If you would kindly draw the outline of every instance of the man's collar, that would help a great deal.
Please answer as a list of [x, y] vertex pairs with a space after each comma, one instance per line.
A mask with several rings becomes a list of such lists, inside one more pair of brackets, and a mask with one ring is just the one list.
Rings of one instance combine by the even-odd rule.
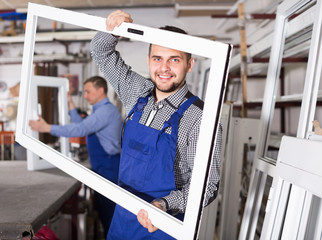
[[96, 109], [101, 106], [109, 102], [108, 98], [107, 97], [102, 100], [93, 105], [93, 109]]
[[[159, 102], [160, 104], [165, 103], [169, 104], [171, 106], [176, 109], [178, 109], [188, 91], [188, 87], [186, 83], [186, 81], [183, 86], [178, 90], [166, 98]], [[156, 100], [155, 93], [155, 88], [153, 91], [153, 95]]]

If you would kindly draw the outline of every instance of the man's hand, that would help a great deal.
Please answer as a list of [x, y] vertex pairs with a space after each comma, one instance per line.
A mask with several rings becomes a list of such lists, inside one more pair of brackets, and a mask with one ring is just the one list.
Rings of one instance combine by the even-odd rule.
[[133, 21], [133, 20], [130, 15], [130, 14], [124, 12], [120, 10], [117, 10], [108, 15], [108, 16], [106, 19], [106, 29], [109, 31], [114, 31], [112, 30], [116, 27], [118, 27], [124, 22], [132, 23]]
[[70, 91], [69, 91], [67, 95], [68, 103], [69, 110], [71, 110], [75, 108], [75, 105], [72, 99], [72, 97]]
[[40, 132], [45, 132], [49, 133], [50, 131], [50, 124], [49, 124], [40, 116], [39, 115], [39, 119], [38, 121], [30, 120], [29, 122], [29, 126], [30, 126], [32, 130]]
[[[137, 217], [137, 218], [141, 225], [145, 228], [147, 228], [150, 233], [154, 232], [159, 229], [153, 225], [151, 221], [148, 217], [148, 214], [146, 210], [142, 209], [138, 212]], [[162, 210], [163, 210], [161, 204], [159, 202], [155, 201], [156, 202], [152, 202], [152, 204]]]

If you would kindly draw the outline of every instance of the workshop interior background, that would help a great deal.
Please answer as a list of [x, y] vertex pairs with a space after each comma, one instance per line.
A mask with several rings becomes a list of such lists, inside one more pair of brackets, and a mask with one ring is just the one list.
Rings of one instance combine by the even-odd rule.
[[[224, 143], [222, 157], [223, 167], [220, 194], [200, 228], [200, 239], [237, 239], [240, 232], [250, 184], [252, 180], [252, 170], [261, 120], [263, 99], [265, 94], [272, 41], [275, 23], [276, 9], [283, 0], [246, 0], [242, 1], [222, 0], [163, 0], [159, 1], [145, 0], [97, 0], [81, 1], [39, 0], [33, 2], [98, 16], [105, 17], [115, 9], [121, 9], [130, 13], [137, 24], [158, 27], [166, 25], [173, 25], [184, 29], [191, 35], [231, 44], [234, 46], [225, 95], [225, 102], [222, 114], [222, 121], [224, 125]], [[89, 51], [89, 43], [96, 32], [45, 19], [38, 20], [34, 60], [34, 74], [39, 75], [68, 77], [73, 98], [77, 108], [87, 113], [91, 113], [91, 108], [83, 98], [83, 81], [90, 76], [101, 74], [92, 60]], [[18, 104], [27, 2], [22, 0], [0, 0], [0, 119], [1, 161], [26, 161], [28, 152], [14, 140]], [[310, 14], [299, 23], [293, 25], [301, 30], [286, 39], [283, 55], [274, 98], [275, 103], [269, 128], [269, 142], [265, 154], [274, 166], [277, 159], [282, 136], [297, 136], [307, 69], [314, 15]], [[149, 77], [146, 65], [147, 44], [123, 38], [117, 47], [127, 64], [144, 76]], [[80, 197], [85, 200], [80, 204], [78, 239], [91, 239], [94, 235], [95, 215], [88, 206], [88, 189], [82, 187]], [[41, 86], [38, 95], [42, 115], [49, 123], [57, 123], [59, 110], [57, 100], [57, 89]], [[192, 92], [203, 98], [205, 82], [209, 80], [203, 77], [208, 65], [207, 59], [196, 57], [196, 67], [192, 73], [187, 76], [187, 82]], [[61, 228], [71, 219], [62, 210], [48, 220], [61, 239], [69, 239], [70, 230]], [[259, 239], [265, 215], [265, 207], [273, 177], [268, 176], [263, 191], [263, 198], [256, 223], [254, 239]], [[75, 160], [85, 164], [88, 160], [86, 146], [81, 138], [70, 140], [70, 156]], [[39, 139], [55, 148], [59, 148], [59, 138], [40, 133]], [[321, 100], [321, 86], [319, 86], [315, 112], [313, 120], [322, 121]], [[126, 112], [110, 86], [108, 97], [117, 106], [124, 117]], [[291, 16], [295, 18], [317, 5], [316, 0], [311, 4]], [[318, 135], [322, 134], [317, 121], [315, 127], [311, 123], [309, 131]], [[262, 49], [257, 52], [256, 47]]]

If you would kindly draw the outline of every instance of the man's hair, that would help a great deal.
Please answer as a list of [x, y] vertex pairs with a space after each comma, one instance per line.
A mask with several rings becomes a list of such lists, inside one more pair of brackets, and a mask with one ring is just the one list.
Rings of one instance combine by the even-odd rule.
[[[182, 29], [181, 29], [177, 27], [171, 26], [165, 25], [167, 26], [161, 27], [158, 29], [165, 30], [175, 32], [183, 34], [187, 34], [187, 32]], [[191, 53], [189, 53], [185, 52], [185, 53], [187, 57], [187, 61], [189, 61], [191, 57]], [[151, 52], [151, 48], [152, 44], [150, 44], [149, 49], [149, 56]]]
[[108, 90], [107, 85], [107, 83], [105, 79], [99, 76], [95, 76], [91, 77], [86, 80], [85, 79], [84, 85], [89, 82], [91, 82], [96, 89], [101, 88], [105, 89], [104, 90], [104, 92], [106, 95]]

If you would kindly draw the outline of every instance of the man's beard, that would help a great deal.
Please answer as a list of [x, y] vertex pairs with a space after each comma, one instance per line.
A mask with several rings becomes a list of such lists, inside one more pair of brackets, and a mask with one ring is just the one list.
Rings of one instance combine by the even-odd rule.
[[173, 82], [171, 86], [166, 89], [162, 88], [161, 88], [157, 85], [155, 80], [151, 78], [151, 80], [154, 84], [157, 89], [161, 92], [168, 93], [173, 92], [179, 89], [184, 85], [185, 81], [185, 75], [183, 79], [183, 80], [179, 82], [174, 83]]
[[183, 86], [185, 81], [183, 79], [181, 82], [177, 83], [173, 83], [170, 87], [166, 89], [162, 88], [159, 88], [157, 84], [154, 83], [157, 89], [162, 92], [166, 93], [175, 92], [173, 91], [177, 90]]

